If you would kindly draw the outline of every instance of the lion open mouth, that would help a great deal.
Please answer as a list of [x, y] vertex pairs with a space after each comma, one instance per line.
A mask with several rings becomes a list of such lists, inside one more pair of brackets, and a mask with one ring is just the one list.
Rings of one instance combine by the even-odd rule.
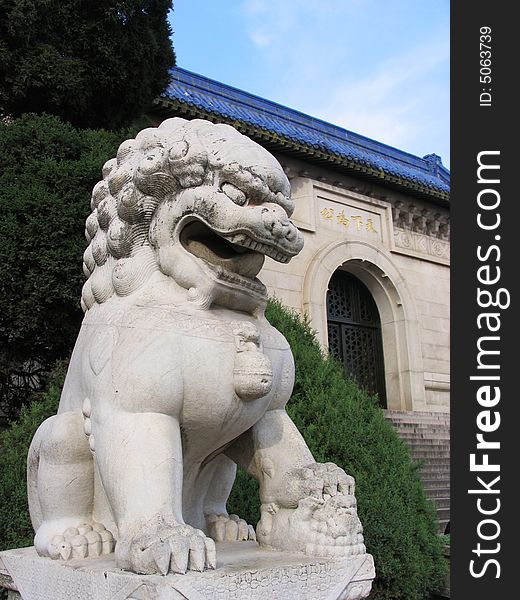
[[[216, 233], [199, 220], [188, 223], [182, 230], [180, 236], [180, 241], [185, 250], [204, 262], [214, 271], [218, 278], [263, 294], [265, 293], [265, 287], [256, 277], [263, 265], [265, 257], [261, 249], [264, 245], [258, 244], [258, 249], [253, 249], [254, 242], [250, 240], [250, 248], [247, 247], [247, 242], [243, 245], [236, 244]], [[249, 239], [245, 234], [235, 234], [231, 239], [238, 238]]]

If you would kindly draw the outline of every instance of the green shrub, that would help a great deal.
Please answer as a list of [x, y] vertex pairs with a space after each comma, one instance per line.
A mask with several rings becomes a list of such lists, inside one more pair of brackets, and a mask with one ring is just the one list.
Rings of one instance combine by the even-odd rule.
[[26, 464], [29, 447], [32, 439], [39, 425], [47, 418], [56, 413], [66, 368], [65, 363], [59, 363], [49, 378], [47, 390], [40, 398], [22, 409], [18, 420], [10, 424], [9, 428], [4, 431], [0, 432], [0, 550], [11, 548], [23, 547], [32, 545], [34, 533], [31, 524], [28, 511], [26, 476]]
[[[285, 335], [293, 351], [296, 367], [296, 377], [293, 395], [287, 407], [288, 412], [303, 435], [317, 462], [334, 462], [355, 478], [359, 515], [364, 527], [365, 542], [368, 550], [374, 557], [377, 575], [370, 598], [381, 600], [420, 600], [426, 597], [428, 591], [436, 588], [445, 571], [445, 565], [442, 559], [442, 544], [437, 536], [436, 515], [433, 507], [425, 496], [416, 467], [412, 462], [407, 447], [384, 416], [376, 401], [345, 378], [343, 368], [335, 360], [324, 358], [308, 322], [289, 312], [275, 300], [268, 305], [267, 316], [270, 322]], [[256, 524], [259, 518], [258, 487], [255, 481], [240, 470], [228, 506], [229, 510]]]
[[100, 179], [103, 164], [114, 155], [127, 132], [114, 133], [101, 130], [79, 130], [50, 115], [26, 115], [12, 121], [0, 121], [0, 407], [13, 419], [22, 404], [26, 403], [33, 389], [40, 389], [47, 373], [55, 361], [69, 356], [82, 319], [79, 300], [84, 278], [82, 271], [82, 256], [86, 246], [84, 235], [85, 220], [90, 211], [90, 197], [93, 186]]

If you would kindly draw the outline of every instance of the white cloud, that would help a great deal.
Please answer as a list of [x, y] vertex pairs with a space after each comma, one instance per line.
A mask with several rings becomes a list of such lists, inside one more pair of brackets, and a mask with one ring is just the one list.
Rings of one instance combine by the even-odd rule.
[[427, 12], [433, 7], [419, 7], [410, 0], [397, 1], [390, 10], [382, 8], [383, 0], [245, 0], [241, 6], [245, 29], [255, 49], [256, 68], [261, 70], [264, 82], [272, 78], [272, 86], [259, 92], [268, 98], [380, 141], [417, 153], [440, 152], [448, 154], [449, 122], [449, 95], [447, 69], [449, 49], [447, 21], [436, 19], [437, 32], [430, 29]]
[[325, 100], [307, 108], [315, 115], [346, 128], [398, 147], [409, 147], [418, 136], [426, 135], [429, 125], [428, 113], [434, 108], [436, 102], [448, 102], [448, 90], [444, 85], [440, 88], [433, 81], [431, 74], [449, 58], [449, 48], [443, 39], [429, 42], [406, 53], [383, 61], [375, 67], [373, 74], [354, 81], [344, 82], [339, 77], [334, 92]]
[[250, 37], [256, 47], [264, 47], [269, 46], [272, 42], [272, 37], [268, 34], [261, 31], [255, 31], [250, 34]]
[[268, 3], [264, 0], [246, 0], [242, 6], [243, 10], [251, 15], [258, 14], [267, 11], [268, 7]]
[[394, 87], [386, 77], [369, 79], [342, 86], [336, 91], [323, 103], [310, 108], [310, 112], [326, 120], [361, 134], [381, 140], [392, 140], [393, 145], [402, 145], [411, 133], [413, 126], [403, 118], [413, 102], [410, 98], [402, 98], [401, 103], [389, 102], [389, 91]]

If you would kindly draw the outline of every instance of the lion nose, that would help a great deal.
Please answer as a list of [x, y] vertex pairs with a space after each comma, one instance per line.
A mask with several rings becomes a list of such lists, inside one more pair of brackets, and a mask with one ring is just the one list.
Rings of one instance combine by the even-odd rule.
[[262, 213], [263, 224], [273, 238], [277, 240], [281, 240], [286, 239], [290, 242], [295, 241], [298, 235], [298, 232], [296, 228], [290, 221], [283, 210], [280, 210], [279, 207], [267, 208], [264, 207]]

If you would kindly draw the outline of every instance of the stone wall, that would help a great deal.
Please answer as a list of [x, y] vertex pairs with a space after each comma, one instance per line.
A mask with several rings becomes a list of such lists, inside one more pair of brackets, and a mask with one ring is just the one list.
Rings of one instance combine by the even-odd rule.
[[398, 192], [295, 160], [278, 156], [290, 179], [296, 207], [293, 219], [306, 236], [303, 252], [282, 269], [274, 260], [267, 259], [260, 276], [272, 294], [300, 313], [308, 312], [322, 346], [327, 348], [326, 296], [328, 282], [334, 270], [341, 268], [355, 274], [372, 292], [380, 313], [382, 327], [388, 407], [395, 410], [449, 411], [449, 278], [450, 270], [449, 213], [447, 209]]

